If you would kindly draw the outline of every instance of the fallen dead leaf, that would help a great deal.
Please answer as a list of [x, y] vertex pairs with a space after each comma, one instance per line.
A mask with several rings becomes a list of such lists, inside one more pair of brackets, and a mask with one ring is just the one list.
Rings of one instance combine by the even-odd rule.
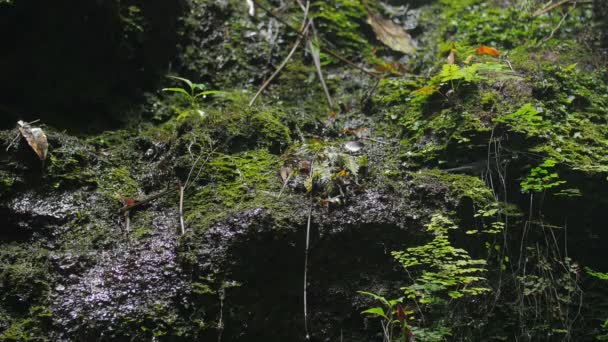
[[388, 19], [384, 18], [378, 14], [369, 11], [367, 21], [372, 28], [378, 40], [393, 50], [409, 54], [415, 53], [416, 48], [415, 43], [409, 34], [400, 26]]
[[30, 146], [38, 156], [40, 160], [44, 161], [46, 158], [48, 150], [48, 143], [47, 138], [45, 134], [41, 128], [31, 126], [31, 125], [21, 120], [16, 123], [21, 134], [26, 140]]
[[448, 56], [447, 60], [447, 64], [454, 64], [455, 62], [455, 52], [456, 50], [455, 45], [453, 42], [450, 50], [450, 54]]
[[292, 168], [288, 166], [282, 166], [279, 172], [280, 176], [284, 183], [285, 182], [286, 182], [291, 175], [292, 173]]

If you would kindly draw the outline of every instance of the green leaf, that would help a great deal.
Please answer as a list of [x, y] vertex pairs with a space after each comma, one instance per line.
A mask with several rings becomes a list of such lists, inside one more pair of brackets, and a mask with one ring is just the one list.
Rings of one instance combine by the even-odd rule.
[[193, 97], [197, 98], [201, 96], [210, 95], [222, 94], [226, 94], [225, 93], [224, 91], [210, 90], [206, 90], [208, 91], [204, 91], [200, 92]]
[[189, 80], [188, 79], [175, 76], [168, 75], [167, 77], [173, 79], [181, 81], [185, 83], [189, 86], [189, 87], [192, 92], [195, 88], [195, 85]]
[[357, 291], [358, 293], [369, 296], [383, 303], [384, 305], [389, 306], [390, 306], [389, 302], [383, 297], [373, 293], [364, 291]]
[[606, 273], [595, 271], [588, 267], [585, 267], [585, 271], [590, 275], [596, 278], [603, 280], [608, 280], [608, 273]]
[[452, 291], [448, 292], [448, 295], [452, 298], [456, 299], [460, 298], [464, 296], [465, 295], [460, 292], [456, 291]]
[[445, 64], [442, 66], [442, 70], [439, 75], [441, 82], [445, 82], [453, 80], [462, 79], [463, 77], [462, 72], [461, 74], [460, 69], [457, 65], [453, 64]]
[[369, 314], [382, 317], [386, 319], [388, 319], [388, 318], [381, 307], [375, 307], [363, 311], [360, 313], [365, 314]]
[[190, 94], [185, 90], [182, 88], [163, 88], [162, 91], [167, 92], [172, 92], [181, 93], [187, 96], [187, 97], [191, 97], [191, 94]]

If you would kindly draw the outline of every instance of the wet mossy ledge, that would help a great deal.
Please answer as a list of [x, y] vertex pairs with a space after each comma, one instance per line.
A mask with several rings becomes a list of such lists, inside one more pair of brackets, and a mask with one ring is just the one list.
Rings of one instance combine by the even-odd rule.
[[[329, 108], [310, 51], [298, 50], [280, 74], [251, 106], [250, 99], [286, 56], [298, 35], [284, 24], [298, 25], [303, 18], [299, 6], [285, 6], [270, 14], [259, 8], [253, 19], [244, 1], [191, 0], [182, 2], [171, 40], [176, 47], [169, 69], [156, 64], [141, 77], [160, 89], [134, 95], [127, 110], [111, 114], [123, 118], [120, 128], [97, 133], [64, 131], [66, 126], [53, 119], [34, 123], [46, 132], [50, 148], [43, 163], [16, 129], [0, 130], [0, 283], [0, 341], [114, 340], [156, 340], [295, 341], [305, 340], [302, 288], [306, 230], [310, 228], [308, 271], [308, 326], [313, 340], [382, 341], [378, 320], [360, 313], [377, 305], [357, 291], [370, 291], [390, 299], [406, 296], [405, 289], [418, 289], [402, 302], [413, 332], [421, 340], [590, 340], [606, 337], [607, 296], [595, 274], [608, 270], [603, 253], [608, 203], [602, 194], [607, 191], [608, 97], [605, 38], [592, 33], [605, 25], [603, 2], [567, 2], [542, 14], [542, 3], [531, 1], [442, 0], [404, 4], [340, 0], [311, 2], [310, 17], [314, 18], [320, 41], [334, 42], [331, 47], [358, 69], [327, 53], [320, 58], [334, 108]], [[444, 293], [454, 279], [433, 279], [447, 270], [403, 268], [390, 252], [422, 250], [449, 229], [441, 245], [466, 260], [485, 260], [465, 287]], [[397, 54], [380, 42], [367, 22], [368, 11], [375, 11], [408, 28], [419, 49], [412, 55]], [[153, 36], [157, 19], [143, 7], [129, 3], [120, 24]], [[188, 91], [162, 91], [188, 86], [181, 80], [160, 75], [164, 72], [190, 79], [206, 95], [195, 98]], [[119, 208], [158, 194], [162, 196], [125, 214]], [[499, 57], [475, 53], [481, 44], [500, 50]], [[264, 7], [277, 8], [280, 2], [262, 1]], [[470, 286], [485, 291], [463, 295]], [[0, 112], [25, 107], [12, 103]], [[135, 48], [148, 46], [134, 38]], [[16, 0], [0, 6], [19, 6]]]

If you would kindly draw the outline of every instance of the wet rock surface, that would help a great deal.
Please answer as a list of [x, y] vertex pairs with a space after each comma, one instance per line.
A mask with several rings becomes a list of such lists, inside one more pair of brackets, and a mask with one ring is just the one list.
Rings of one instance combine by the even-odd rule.
[[[68, 272], [54, 289], [52, 309], [55, 315], [54, 322], [62, 328], [61, 337], [70, 339], [97, 338], [104, 340], [120, 337], [121, 331], [129, 321], [135, 321], [155, 306], [172, 306], [179, 301], [184, 292], [185, 287], [176, 254], [177, 244], [176, 230], [178, 223], [173, 212], [160, 211], [152, 222], [152, 231], [149, 238], [144, 240], [118, 238], [119, 242], [111, 249], [99, 251], [95, 264], [78, 272]], [[69, 264], [73, 258], [69, 255], [58, 256], [59, 269], [70, 271]], [[117, 229], [116, 234], [123, 235], [127, 233]]]
[[[343, 337], [353, 341], [366, 341], [369, 337], [360, 314], [368, 302], [358, 297], [357, 291], [371, 287], [377, 290], [397, 289], [399, 276], [393, 266], [389, 252], [407, 242], [419, 239], [420, 218], [428, 214], [432, 208], [421, 208], [407, 202], [404, 197], [368, 189], [347, 205], [330, 209], [314, 204], [312, 214], [310, 252], [308, 276], [308, 295], [310, 322], [313, 338], [330, 341], [339, 337], [340, 328], [344, 329]], [[199, 271], [240, 285], [225, 289], [225, 306], [230, 308], [224, 315], [227, 336], [234, 336], [235, 341], [245, 341], [252, 337], [268, 340], [303, 340], [303, 284], [305, 235], [308, 207], [297, 209], [289, 219], [277, 222], [270, 210], [258, 208], [241, 213], [213, 226], [203, 234], [201, 248], [197, 250]], [[352, 322], [360, 322], [360, 327], [353, 329]], [[382, 283], [374, 284], [374, 279], [385, 279]]]

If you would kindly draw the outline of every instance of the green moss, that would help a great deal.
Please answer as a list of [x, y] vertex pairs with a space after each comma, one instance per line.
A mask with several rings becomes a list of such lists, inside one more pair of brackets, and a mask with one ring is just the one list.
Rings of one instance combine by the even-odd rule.
[[217, 158], [210, 162], [207, 170], [207, 174], [210, 179], [216, 186], [215, 192], [217, 193], [216, 200], [229, 207], [233, 206], [240, 201], [247, 200], [249, 192], [266, 191], [276, 189], [279, 185], [278, 179], [276, 175], [279, 167], [280, 167], [278, 157], [270, 154], [265, 150], [257, 150], [242, 153], [235, 155], [224, 155]]
[[240, 92], [227, 92], [225, 97], [204, 109], [205, 116], [195, 115], [185, 118], [178, 123], [179, 129], [182, 133], [177, 144], [189, 146], [189, 150], [202, 150], [209, 149], [214, 143], [225, 142], [234, 149], [242, 150], [245, 145], [253, 145], [259, 147], [270, 148], [277, 153], [291, 142], [290, 130], [283, 122], [286, 115], [284, 110], [281, 106], [273, 105], [267, 105], [249, 106], [250, 94]]
[[118, 200], [127, 197], [135, 197], [139, 192], [139, 186], [137, 182], [133, 177], [130, 172], [124, 165], [120, 167], [112, 168], [108, 170], [104, 170], [104, 172], [99, 179], [99, 190], [102, 195], [111, 199]]
[[10, 191], [15, 181], [15, 176], [10, 173], [6, 171], [2, 170], [0, 170], [0, 197]]
[[263, 138], [260, 142], [262, 146], [270, 146], [273, 144], [277, 144], [285, 146], [291, 142], [290, 132], [288, 128], [284, 125], [274, 116], [270, 113], [266, 112], [262, 112], [254, 115], [252, 118], [253, 129]]
[[[311, 9], [311, 14], [323, 37], [337, 45], [341, 53], [348, 55], [352, 55], [361, 56], [366, 54], [371, 54], [371, 45], [363, 33], [365, 32], [367, 13], [366, 5], [362, 2], [357, 0], [334, 0], [330, 1], [321, 1], [313, 2]], [[324, 56], [331, 61], [335, 60], [329, 56]], [[376, 1], [369, 1], [368, 3], [373, 5]]]
[[47, 251], [37, 245], [33, 245], [29, 247], [22, 247], [16, 244], [4, 244], [0, 250], [0, 289], [2, 289], [0, 299], [7, 305], [22, 303], [34, 303], [42, 298], [43, 294], [49, 289], [46, 265]]
[[52, 179], [52, 187], [57, 188], [68, 186], [87, 185], [95, 185], [97, 182], [97, 177], [92, 167], [93, 153], [91, 146], [83, 143], [74, 137], [70, 137], [62, 133], [55, 136], [60, 145], [56, 145], [49, 149], [48, 166], [46, 170], [48, 177]]
[[45, 330], [50, 326], [52, 317], [52, 312], [50, 308], [42, 306], [35, 306], [30, 309], [27, 318], [16, 319], [7, 329], [0, 333], [0, 341], [5, 342], [45, 341], [50, 341], [51, 339]]
[[205, 185], [193, 186], [192, 190], [186, 194], [185, 207], [185, 214], [186, 220], [196, 227], [202, 229], [236, 211], [240, 211], [253, 207], [263, 207], [281, 210], [292, 210], [288, 207], [277, 201], [276, 195], [280, 191], [282, 184], [278, 175], [278, 171], [281, 165], [279, 157], [271, 154], [266, 150], [253, 150], [230, 155], [223, 154], [211, 160], [205, 168], [201, 177]]
[[458, 203], [464, 197], [471, 199], [477, 207], [482, 207], [494, 202], [494, 197], [492, 192], [482, 180], [477, 177], [466, 175], [448, 173], [437, 169], [427, 169], [410, 174], [414, 185], [426, 188], [440, 188], [444, 187], [448, 189], [448, 200], [452, 200]]
[[604, 152], [608, 146], [608, 130], [605, 124], [608, 120], [604, 109], [608, 106], [608, 99], [605, 95], [608, 91], [608, 87], [602, 78], [601, 74], [590, 72], [583, 73], [579, 71], [576, 65], [562, 66], [547, 65], [543, 65], [543, 74], [538, 76], [534, 84], [535, 97], [542, 102], [535, 108], [529, 105], [523, 107], [515, 113], [498, 117], [497, 122], [506, 122], [510, 125], [510, 129], [515, 132], [522, 132], [534, 138], [528, 141], [528, 147], [529, 151], [552, 159], [571, 169], [590, 173], [599, 172], [608, 172], [608, 159]]
[[144, 239], [150, 237], [152, 233], [151, 229], [153, 228], [153, 213], [149, 210], [139, 210], [132, 213], [130, 217], [130, 228], [132, 232], [131, 236], [137, 239]]
[[48, 273], [47, 265], [48, 261], [48, 251], [41, 247], [39, 243], [35, 243], [25, 246], [14, 243], [0, 245], [0, 317], [3, 321], [0, 327], [5, 327], [5, 331], [0, 331], [0, 341], [43, 341], [48, 340], [48, 333], [44, 333], [42, 329], [48, 329], [52, 315], [50, 308], [46, 307], [49, 296], [51, 277]]

